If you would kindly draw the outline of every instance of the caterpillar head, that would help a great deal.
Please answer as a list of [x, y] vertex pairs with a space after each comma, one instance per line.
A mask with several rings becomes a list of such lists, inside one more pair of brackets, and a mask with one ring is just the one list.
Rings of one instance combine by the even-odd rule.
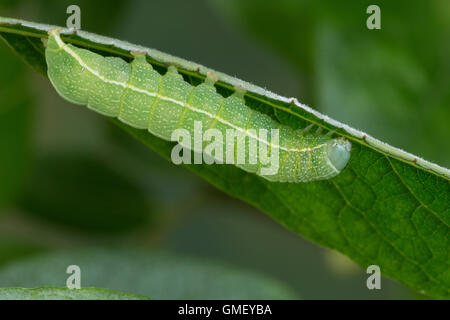
[[328, 149], [327, 154], [329, 162], [340, 172], [341, 172], [348, 162], [350, 157], [351, 145], [350, 141], [342, 137], [340, 137], [330, 141], [328, 144]]

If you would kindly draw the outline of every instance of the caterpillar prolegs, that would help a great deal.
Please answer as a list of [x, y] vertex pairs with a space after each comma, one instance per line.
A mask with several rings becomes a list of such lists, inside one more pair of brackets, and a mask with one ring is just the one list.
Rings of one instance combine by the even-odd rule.
[[[339, 174], [346, 165], [350, 157], [351, 143], [344, 138], [332, 138], [327, 135], [312, 133], [300, 129], [295, 130], [274, 120], [270, 117], [245, 105], [244, 94], [240, 89], [227, 98], [216, 92], [214, 75], [209, 75], [204, 83], [194, 86], [185, 81], [172, 65], [163, 76], [146, 61], [145, 53], [133, 52], [134, 59], [130, 64], [118, 57], [105, 57], [85, 49], [78, 48], [61, 40], [58, 29], [49, 30], [49, 37], [45, 53], [50, 81], [61, 96], [72, 103], [83, 105], [106, 116], [115, 117], [133, 127], [148, 130], [151, 134], [172, 142], [173, 132], [178, 129], [184, 129], [194, 137], [199, 123], [203, 129], [216, 129], [225, 135], [228, 130], [235, 130], [240, 134], [230, 147], [235, 149], [238, 143], [246, 147], [245, 160], [250, 158], [249, 151], [254, 144], [267, 146], [268, 155], [278, 154], [278, 165], [276, 171], [267, 173], [264, 169], [269, 165], [258, 155], [255, 161], [235, 161], [235, 165], [246, 171], [251, 172], [271, 181], [286, 182], [303, 182], [328, 179]], [[206, 143], [200, 144], [177, 137], [177, 142], [181, 145], [221, 161], [225, 156], [204, 147]]]

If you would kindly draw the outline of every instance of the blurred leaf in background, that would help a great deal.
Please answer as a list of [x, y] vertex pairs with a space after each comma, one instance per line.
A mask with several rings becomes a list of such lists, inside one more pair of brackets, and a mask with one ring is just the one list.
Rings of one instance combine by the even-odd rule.
[[140, 294], [157, 299], [295, 299], [299, 298], [290, 288], [279, 282], [256, 273], [237, 269], [233, 267], [203, 260], [198, 260], [168, 253], [154, 252], [132, 249], [91, 249], [87, 250], [72, 250], [68, 252], [57, 252], [28, 259], [11, 264], [0, 270], [0, 286], [15, 287], [64, 286], [67, 278], [65, 271], [68, 265], [75, 264], [80, 267], [83, 287], [101, 287]]

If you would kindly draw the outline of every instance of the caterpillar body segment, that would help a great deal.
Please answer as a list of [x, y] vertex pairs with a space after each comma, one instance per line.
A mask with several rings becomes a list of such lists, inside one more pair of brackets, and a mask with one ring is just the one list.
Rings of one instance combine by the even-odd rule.
[[[185, 81], [174, 66], [170, 66], [164, 76], [157, 72], [146, 60], [144, 52], [132, 52], [134, 59], [130, 64], [118, 57], [107, 57], [64, 43], [59, 36], [59, 30], [50, 30], [45, 54], [48, 67], [48, 75], [57, 92], [65, 99], [76, 104], [83, 105], [97, 112], [110, 117], [116, 117], [125, 123], [136, 128], [148, 130], [152, 134], [171, 142], [174, 131], [183, 129], [188, 131], [192, 140], [176, 139], [179, 144], [206, 155], [220, 162], [232, 163], [246, 171], [251, 172], [271, 181], [284, 182], [304, 182], [331, 178], [339, 174], [346, 165], [350, 157], [351, 145], [348, 140], [315, 133], [309, 133], [302, 129], [295, 130], [277, 122], [267, 115], [246, 106], [242, 89], [237, 87], [235, 93], [226, 98], [216, 92], [214, 85], [218, 77], [209, 73], [204, 83], [194, 86]], [[224, 136], [222, 148], [214, 149], [210, 148], [212, 138], [208, 141], [194, 141], [195, 136], [207, 135], [209, 129], [216, 129]], [[276, 154], [278, 163], [276, 172], [267, 172], [268, 159], [274, 159]], [[250, 151], [256, 147], [260, 151], [256, 155]], [[230, 134], [235, 135], [230, 139], [224, 139]], [[238, 150], [246, 151], [239, 154]]]

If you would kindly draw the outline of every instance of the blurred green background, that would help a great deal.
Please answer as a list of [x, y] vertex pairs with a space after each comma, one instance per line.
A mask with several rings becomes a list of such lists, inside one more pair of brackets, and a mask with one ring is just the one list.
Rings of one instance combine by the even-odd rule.
[[[46, 79], [35, 72], [1, 42], [0, 55], [0, 287], [21, 284], [19, 276], [1, 270], [53, 250], [69, 252], [83, 248], [137, 248], [150, 256], [155, 252], [168, 252], [264, 276], [289, 289], [292, 297], [334, 299], [420, 298], [407, 288], [383, 277], [382, 290], [367, 290], [366, 285], [367, 274], [342, 255], [311, 243], [285, 229], [254, 208], [223, 194], [189, 172], [162, 159], [101, 116], [66, 102], [59, 97]], [[0, 0], [0, 15], [65, 26], [69, 4], [80, 5], [82, 29], [153, 48], [199, 63], [253, 83], [285, 96], [295, 96], [302, 102], [336, 119], [362, 130], [382, 140], [444, 166], [450, 166], [450, 89], [450, 4], [446, 1], [376, 1], [235, 0], [185, 1], [181, 0], [147, 1], [24, 1]], [[371, 3], [381, 7], [381, 30], [368, 30], [366, 9]], [[138, 285], [130, 282], [123, 287], [140, 294]], [[214, 297], [203, 291], [196, 296], [194, 291], [190, 297]], [[166, 290], [175, 285], [168, 276]], [[217, 283], [210, 278], [209, 283], [213, 292]], [[178, 296], [167, 291], [161, 297]]]

